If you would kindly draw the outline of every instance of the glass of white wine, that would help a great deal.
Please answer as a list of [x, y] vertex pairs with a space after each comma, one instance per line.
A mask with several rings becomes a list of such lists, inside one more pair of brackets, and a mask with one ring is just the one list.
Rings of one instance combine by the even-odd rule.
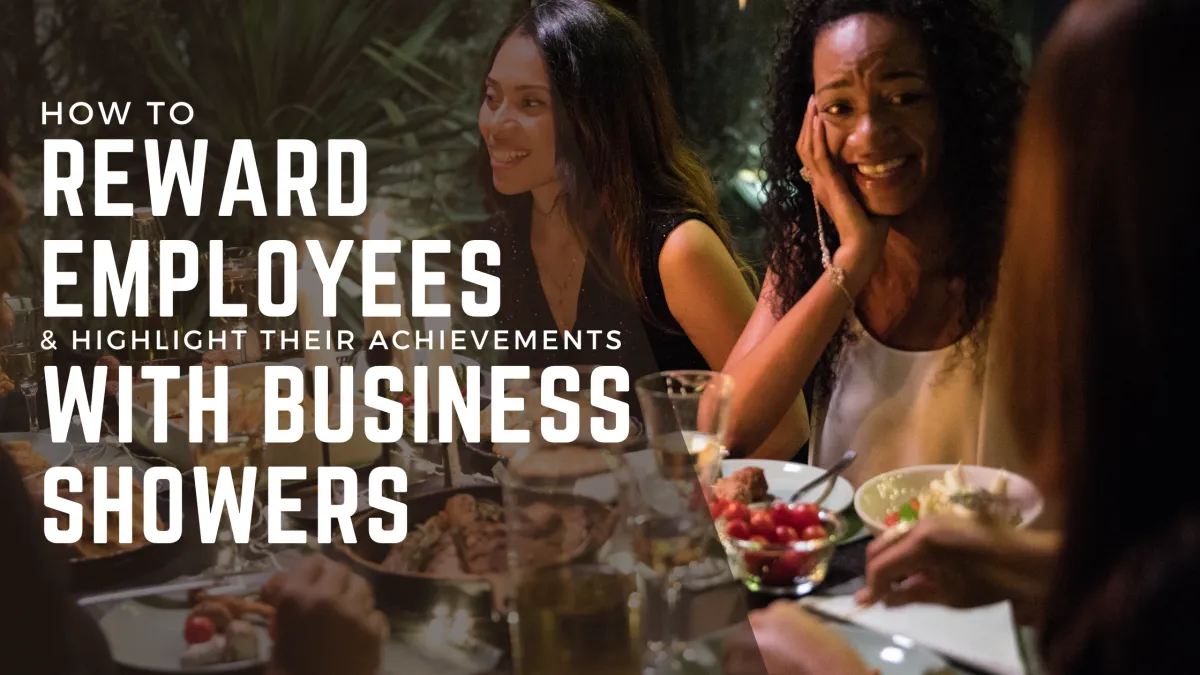
[[20, 388], [25, 399], [29, 418], [29, 431], [35, 433], [39, 431], [38, 407], [39, 383], [43, 376], [44, 368], [51, 362], [52, 350], [43, 347], [43, 334], [47, 324], [44, 317], [41, 303], [32, 298], [25, 297], [5, 298], [8, 309], [12, 316], [12, 324], [9, 331], [0, 340], [0, 369]]
[[640, 599], [635, 568], [623, 529], [631, 477], [617, 449], [585, 439], [575, 443], [555, 444], [536, 439], [497, 471], [505, 506], [507, 545], [506, 601], [516, 675], [557, 675], [564, 672], [585, 675], [623, 675], [640, 672]]
[[[223, 470], [228, 468], [238, 505], [243, 504], [243, 489], [250, 489], [250, 528], [252, 537], [262, 515], [262, 506], [258, 499], [257, 493], [260, 486], [265, 484], [265, 469], [263, 440], [261, 434], [229, 436], [227, 442], [218, 442], [206, 429], [203, 442], [192, 444], [193, 461], [196, 467], [206, 469], [206, 479], [210, 499], [214, 498], [217, 492], [219, 478]], [[219, 574], [234, 574], [248, 569], [251, 565], [245, 558], [243, 546], [237, 543], [233, 533], [232, 522], [227, 512], [222, 512], [221, 525], [217, 537], [217, 561], [213, 571]], [[256, 468], [254, 485], [244, 485], [245, 468]], [[199, 473], [194, 473], [195, 478], [199, 480]]]
[[670, 371], [643, 376], [635, 384], [653, 461], [649, 470], [638, 472], [639, 504], [632, 516], [633, 544], [641, 571], [661, 590], [662, 637], [652, 643], [647, 666], [660, 673], [681, 670], [682, 635], [684, 627], [679, 606], [684, 585], [703, 586], [729, 578], [728, 560], [715, 552], [715, 530], [708, 504], [709, 493], [720, 472], [720, 463], [726, 454], [725, 445], [733, 382], [728, 375], [707, 371]]

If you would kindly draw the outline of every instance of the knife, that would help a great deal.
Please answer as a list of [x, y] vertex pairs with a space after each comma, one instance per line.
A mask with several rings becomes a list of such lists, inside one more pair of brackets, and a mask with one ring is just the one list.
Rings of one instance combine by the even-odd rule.
[[191, 590], [207, 589], [214, 594], [229, 594], [254, 590], [260, 588], [277, 570], [211, 577], [196, 578], [156, 585], [140, 587], [82, 597], [77, 600], [77, 604], [81, 607]]

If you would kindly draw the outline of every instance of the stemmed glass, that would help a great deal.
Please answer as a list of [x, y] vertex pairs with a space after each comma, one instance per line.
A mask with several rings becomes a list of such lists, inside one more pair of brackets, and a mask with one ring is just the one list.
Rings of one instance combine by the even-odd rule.
[[[263, 510], [257, 496], [257, 489], [265, 483], [264, 445], [261, 435], [229, 435], [227, 442], [218, 442], [206, 429], [203, 441], [192, 445], [192, 453], [195, 466], [205, 468], [210, 500], [215, 497], [221, 468], [227, 467], [231, 470], [232, 480], [239, 503], [243, 488], [243, 470], [248, 467], [256, 468], [256, 484], [250, 487], [252, 494], [251, 500], [250, 531], [254, 530], [262, 515]], [[214, 570], [219, 575], [239, 573], [251, 566], [244, 556], [243, 547], [235, 541], [229, 512], [222, 512], [220, 528], [217, 537], [218, 548], [217, 561]]]
[[262, 349], [259, 341], [258, 326], [259, 317], [257, 292], [258, 286], [258, 258], [255, 249], [248, 247], [226, 247], [223, 251], [222, 269], [223, 279], [223, 301], [232, 304], [244, 304], [247, 308], [247, 316], [243, 318], [227, 319], [221, 320], [221, 327], [226, 339], [226, 349], [237, 343], [230, 331], [243, 331], [240, 350], [242, 363], [258, 362], [262, 357]]
[[29, 432], [34, 433], [39, 432], [38, 409], [39, 383], [45, 368], [51, 360], [52, 350], [43, 347], [43, 335], [46, 324], [40, 303], [30, 297], [5, 298], [7, 308], [12, 316], [12, 325], [8, 332], [0, 341], [0, 369], [20, 387], [25, 399], [29, 417]]
[[709, 555], [715, 532], [708, 504], [708, 495], [720, 472], [720, 464], [725, 455], [725, 440], [733, 383], [729, 376], [709, 371], [671, 371], [644, 376], [635, 385], [644, 420], [650, 451], [646, 469], [637, 472], [641, 501], [633, 519], [633, 546], [643, 571], [662, 587], [665, 616], [663, 639], [650, 649], [651, 668], [658, 671], [677, 671], [683, 666], [679, 656], [682, 628], [678, 605], [685, 582], [706, 582], [729, 574], [728, 566], [723, 557], [718, 561]]

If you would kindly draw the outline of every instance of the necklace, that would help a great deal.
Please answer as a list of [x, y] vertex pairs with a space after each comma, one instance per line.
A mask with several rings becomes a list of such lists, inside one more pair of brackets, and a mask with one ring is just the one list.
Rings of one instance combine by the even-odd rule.
[[557, 291], [554, 303], [554, 307], [551, 313], [556, 325], [560, 331], [567, 331], [570, 327], [560, 317], [566, 307], [568, 300], [568, 290], [574, 277], [580, 256], [577, 252], [572, 258], [571, 266], [563, 281], [551, 280], [551, 284], [555, 287]]

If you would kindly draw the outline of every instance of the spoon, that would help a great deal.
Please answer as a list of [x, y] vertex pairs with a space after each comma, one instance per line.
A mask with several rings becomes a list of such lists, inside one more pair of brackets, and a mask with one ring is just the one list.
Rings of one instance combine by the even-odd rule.
[[[788, 501], [792, 503], [796, 502], [802, 495], [810, 491], [816, 487], [828, 481], [832, 487], [832, 481], [846, 469], [856, 458], [856, 452], [852, 450], [848, 450], [838, 462], [817, 478], [797, 490]], [[826, 496], [818, 501], [823, 501]]]

